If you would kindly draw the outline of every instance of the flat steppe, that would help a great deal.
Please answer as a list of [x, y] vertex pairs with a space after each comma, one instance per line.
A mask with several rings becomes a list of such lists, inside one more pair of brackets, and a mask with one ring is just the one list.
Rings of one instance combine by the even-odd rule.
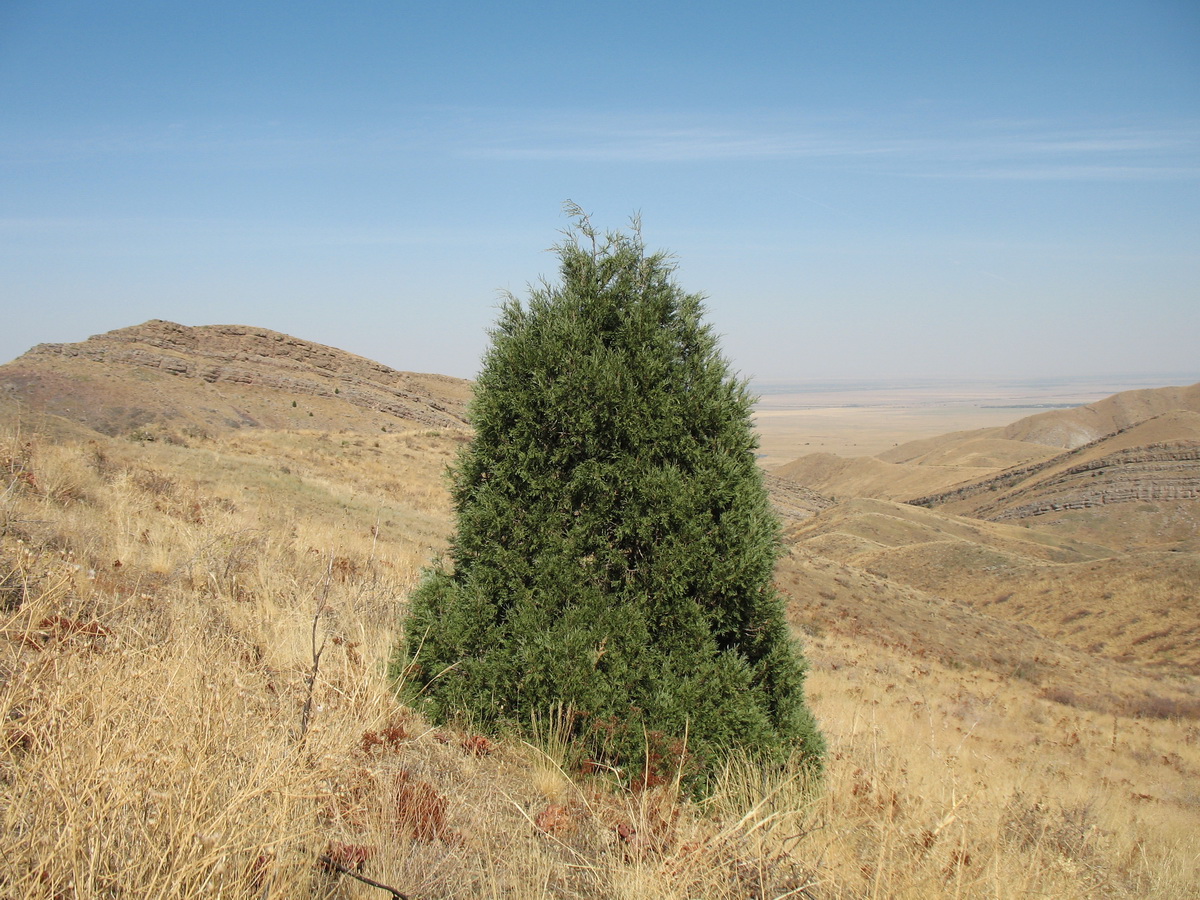
[[824, 452], [845, 456], [872, 456], [907, 442], [956, 432], [1004, 426], [1031, 415], [1095, 402], [1121, 391], [1158, 387], [1165, 384], [1191, 384], [1197, 373], [1148, 377], [1071, 378], [1021, 381], [1009, 380], [838, 381], [789, 383], [772, 381], [751, 384], [758, 397], [754, 419], [760, 435], [761, 464], [768, 470], [806, 454]]

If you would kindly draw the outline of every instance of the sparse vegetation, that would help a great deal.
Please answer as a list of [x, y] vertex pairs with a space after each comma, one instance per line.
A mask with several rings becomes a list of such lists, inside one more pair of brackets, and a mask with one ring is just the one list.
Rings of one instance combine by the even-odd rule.
[[[557, 719], [542, 719], [530, 743], [434, 725], [396, 700], [385, 672], [404, 598], [427, 560], [447, 546], [453, 510], [440, 474], [468, 436], [464, 430], [393, 425], [395, 433], [237, 430], [191, 434], [187, 443], [63, 436], [58, 425], [6, 413], [0, 419], [0, 896], [17, 900], [126, 896], [156, 898], [378, 898], [386, 894], [343, 873], [343, 867], [416, 898], [852, 898], [1189, 898], [1200, 881], [1200, 709], [1195, 675], [1146, 663], [1156, 642], [1131, 646], [1125, 663], [1072, 650], [1019, 625], [904, 587], [807, 550], [793, 549], [776, 573], [794, 625], [807, 628], [808, 699], [829, 743], [819, 791], [796, 765], [771, 773], [735, 756], [703, 804], [682, 798], [672, 782], [633, 792], [575, 770]], [[1128, 639], [1165, 627], [1179, 606], [1155, 579], [1115, 584], [1114, 598], [1140, 604], [1143, 623]], [[313, 680], [308, 736], [298, 740], [313, 661], [314, 613], [324, 597], [315, 638], [325, 645]], [[1040, 685], [1009, 677], [1021, 659], [1040, 666]], [[1109, 608], [1094, 593], [1081, 624]], [[989, 585], [986, 599], [1013, 590]], [[1064, 601], [1059, 618], [1083, 606]]]
[[771, 582], [780, 534], [755, 460], [750, 395], [720, 354], [716, 336], [702, 320], [702, 299], [677, 287], [668, 257], [646, 253], [638, 233], [598, 235], [581, 213], [559, 252], [561, 282], [505, 304], [477, 383], [471, 410], [476, 436], [454, 467], [455, 530], [449, 564], [429, 574], [411, 601], [397, 672], [409, 680], [410, 698], [438, 722], [461, 720], [489, 730], [528, 727], [534, 718], [561, 709], [581, 764], [644, 785], [675, 778], [700, 791], [735, 748], [778, 764], [794, 756], [818, 767], [822, 742], [802, 697], [804, 665]]

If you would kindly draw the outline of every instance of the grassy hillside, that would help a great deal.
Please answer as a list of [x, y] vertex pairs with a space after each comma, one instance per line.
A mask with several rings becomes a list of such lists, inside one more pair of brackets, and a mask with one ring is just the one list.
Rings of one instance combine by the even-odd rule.
[[[1200, 413], [1175, 409], [1042, 462], [1014, 467], [984, 478], [912, 500], [913, 504], [994, 521], [1034, 521], [1050, 514], [1060, 531], [1074, 523], [1092, 522], [1089, 530], [1113, 546], [1152, 548], [1174, 543], [1177, 549], [1196, 549], [1194, 527], [1189, 535], [1185, 527], [1173, 541], [1164, 534], [1153, 516], [1137, 527], [1137, 518], [1121, 511], [1121, 506], [1152, 507], [1156, 511], [1163, 504], [1185, 522], [1200, 495]], [[1110, 517], [1122, 525], [1104, 531], [1103, 522]], [[1056, 514], [1085, 512], [1072, 518]]]
[[873, 457], [842, 457], [828, 452], [806, 455], [772, 470], [772, 474], [832, 497], [843, 498], [866, 497], [890, 500], [900, 500], [946, 490], [990, 475], [996, 470], [992, 467], [892, 463]]
[[[1185, 897], [1200, 877], [1200, 729], [1194, 716], [1195, 679], [1087, 656], [1024, 627], [798, 548], [780, 564], [779, 578], [813, 667], [809, 696], [831, 746], [827, 778], [818, 785], [733, 764], [709, 804], [686, 803], [668, 783], [631, 794], [598, 773], [584, 775], [547, 720], [539, 746], [429, 726], [397, 703], [383, 674], [404, 599], [421, 566], [444, 547], [450, 512], [440, 472], [467, 435], [462, 429], [409, 426], [395, 434], [263, 429], [147, 442], [55, 432], [26, 418], [6, 418], [0, 436], [0, 890], [3, 897], [379, 897], [382, 892], [339, 871], [346, 868], [413, 897], [1162, 897]], [[820, 497], [795, 495], [786, 501], [799, 520], [826, 505]], [[1090, 551], [1034, 540], [1044, 558]]]
[[1095, 403], [1067, 410], [1057, 410], [1032, 416], [1018, 421], [1003, 430], [1005, 439], [1074, 448], [1151, 418], [1176, 410], [1200, 413], [1200, 383], [1188, 386], [1176, 386], [1120, 392]]
[[187, 326], [153, 319], [143, 324], [96, 335], [80, 343], [39, 345], [0, 368], [0, 392], [22, 402], [26, 410], [62, 417], [106, 434], [173, 432], [196, 436], [242, 428], [384, 431], [408, 421], [431, 427], [462, 427], [471, 383], [447, 376], [402, 372], [341, 350], [261, 328], [237, 325]]

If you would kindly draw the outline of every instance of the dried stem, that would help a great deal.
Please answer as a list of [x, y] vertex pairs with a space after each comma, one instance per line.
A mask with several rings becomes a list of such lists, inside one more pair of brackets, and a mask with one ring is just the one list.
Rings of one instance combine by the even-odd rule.
[[311, 638], [312, 665], [305, 677], [306, 687], [306, 697], [302, 712], [299, 745], [304, 746], [311, 721], [315, 684], [319, 673], [320, 661], [326, 645], [326, 637], [322, 636], [319, 645], [317, 640], [318, 624], [321, 616], [327, 609], [326, 603], [332, 581], [333, 555], [331, 551], [321, 592], [317, 600], [312, 621]]

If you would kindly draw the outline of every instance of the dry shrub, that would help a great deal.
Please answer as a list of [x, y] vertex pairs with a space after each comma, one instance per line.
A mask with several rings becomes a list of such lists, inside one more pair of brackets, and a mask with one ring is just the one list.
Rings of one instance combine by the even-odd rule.
[[1200, 699], [1172, 698], [1147, 693], [1144, 697], [1132, 699], [1127, 702], [1127, 713], [1135, 717], [1155, 719], [1175, 719], [1200, 720]]
[[402, 723], [394, 723], [378, 730], [368, 730], [363, 733], [361, 740], [362, 752], [369, 756], [374, 753], [397, 752], [410, 737], [408, 732]]
[[1097, 823], [1092, 804], [1088, 803], [1065, 806], [1054, 806], [1044, 800], [1034, 800], [1017, 791], [1003, 809], [1003, 838], [1021, 850], [1043, 849], [1077, 862], [1087, 863], [1095, 854], [1101, 831]]
[[415, 778], [407, 771], [401, 770], [394, 775], [392, 791], [395, 816], [394, 822], [398, 832], [415, 840], [425, 841], [442, 840], [457, 841], [458, 837], [447, 825], [448, 800], [429, 783]]
[[1078, 694], [1073, 690], [1069, 688], [1057, 685], [1055, 686], [1047, 686], [1041, 690], [1040, 696], [1052, 702], [1062, 705], [1075, 707], [1084, 706], [1085, 704]]

